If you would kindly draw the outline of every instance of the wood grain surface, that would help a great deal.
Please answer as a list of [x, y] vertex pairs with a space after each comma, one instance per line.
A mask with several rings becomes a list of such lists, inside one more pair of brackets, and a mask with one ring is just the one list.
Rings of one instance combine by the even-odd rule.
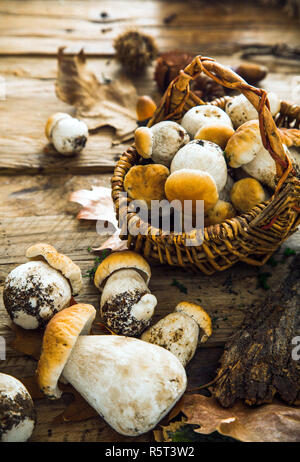
[[[75, 220], [79, 205], [68, 202], [71, 191], [98, 185], [109, 187], [111, 173], [117, 158], [128, 145], [114, 145], [114, 131], [107, 127], [92, 135], [84, 152], [78, 157], [66, 159], [59, 156], [49, 149], [44, 133], [45, 120], [55, 111], [73, 112], [73, 108], [58, 100], [55, 95], [56, 57], [58, 47], [66, 45], [66, 52], [73, 53], [83, 48], [88, 56], [89, 67], [99, 76], [117, 78], [121, 69], [114, 59], [113, 40], [120, 32], [130, 27], [139, 27], [156, 38], [160, 51], [178, 48], [195, 53], [211, 55], [226, 65], [237, 64], [244, 47], [259, 43], [270, 45], [281, 42], [294, 46], [299, 45], [299, 24], [275, 8], [259, 7], [253, 2], [241, 2], [233, 7], [230, 3], [193, 1], [78, 1], [0, 1], [0, 75], [5, 81], [6, 96], [0, 103], [0, 285], [15, 266], [26, 261], [24, 256], [27, 247], [38, 241], [49, 242], [78, 263], [84, 275], [93, 267], [95, 256], [87, 248], [99, 246], [105, 238], [97, 235], [94, 222]], [[155, 264], [152, 265], [153, 276], [149, 286], [158, 299], [158, 308], [155, 315], [155, 321], [173, 310], [178, 301], [187, 300], [201, 304], [210, 314], [213, 320], [213, 335], [197, 352], [187, 369], [190, 388], [198, 386], [213, 378], [224, 343], [237, 328], [249, 306], [265, 297], [266, 291], [260, 286], [261, 274], [270, 273], [267, 280], [270, 286], [278, 284], [287, 272], [288, 258], [283, 255], [285, 247], [300, 251], [300, 236], [299, 231], [285, 243], [275, 257], [278, 266], [267, 265], [259, 269], [240, 264], [227, 271], [209, 277]], [[52, 402], [42, 399], [36, 401], [38, 424], [31, 439], [35, 441], [133, 441], [116, 433], [99, 417], [80, 422], [53, 424], [54, 417], [60, 414], [70, 400], [70, 396], [64, 395], [60, 401]], [[268, 63], [269, 73], [262, 86], [279, 94], [282, 99], [293, 100], [297, 95], [294, 86], [296, 76], [300, 74], [300, 64], [294, 61], [286, 61], [270, 57], [256, 59]], [[33, 375], [37, 364], [34, 360], [19, 353], [10, 346], [13, 336], [1, 296], [0, 307], [0, 332], [7, 340], [7, 359], [0, 362], [0, 370], [22, 379]], [[153, 80], [153, 65], [142, 77], [132, 77], [139, 94], [151, 94], [158, 102], [161, 97]], [[94, 304], [98, 310], [99, 294], [89, 279], [84, 277], [84, 288], [77, 300]], [[152, 441], [154, 436], [150, 433], [133, 440]], [[178, 288], [178, 281], [186, 289], [182, 293]]]

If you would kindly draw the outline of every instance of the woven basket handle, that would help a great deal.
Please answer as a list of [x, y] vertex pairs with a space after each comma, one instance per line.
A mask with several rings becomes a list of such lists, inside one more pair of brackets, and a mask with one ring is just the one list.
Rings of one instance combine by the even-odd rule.
[[[276, 192], [279, 190], [289, 174], [293, 169], [291, 162], [284, 150], [279, 132], [271, 113], [266, 91], [250, 85], [242, 78], [232, 70], [218, 63], [212, 58], [197, 56], [193, 60], [179, 75], [170, 85], [164, 97], [164, 103], [169, 100], [170, 108], [176, 108], [176, 99], [181, 108], [185, 102], [189, 95], [189, 81], [195, 78], [203, 72], [215, 81], [225, 87], [240, 90], [257, 110], [258, 114], [261, 137], [264, 146], [269, 152], [276, 164], [277, 175], [280, 179], [277, 185]], [[182, 94], [186, 96], [182, 99]]]

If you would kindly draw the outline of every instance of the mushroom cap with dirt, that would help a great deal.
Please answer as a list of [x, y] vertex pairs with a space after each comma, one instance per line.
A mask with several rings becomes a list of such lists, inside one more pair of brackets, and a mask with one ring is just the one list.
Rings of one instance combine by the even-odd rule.
[[232, 128], [232, 123], [228, 115], [220, 107], [208, 104], [193, 107], [186, 112], [181, 121], [181, 124], [192, 138], [194, 138], [201, 128], [205, 126], [212, 125], [225, 125]]
[[197, 347], [200, 328], [203, 332], [201, 339], [201, 343], [205, 342], [212, 333], [212, 325], [210, 317], [202, 307], [193, 303], [187, 302], [181, 302], [176, 307], [174, 312], [169, 314], [160, 320], [141, 335], [143, 341], [155, 344], [167, 349], [177, 357], [185, 367], [193, 357]]
[[62, 113], [55, 113], [47, 121], [45, 129], [45, 132], [48, 139], [59, 153], [63, 155], [68, 156], [79, 153], [85, 146], [88, 138], [88, 127], [84, 122], [72, 117], [68, 114]]
[[80, 291], [82, 284], [82, 280], [80, 268], [68, 257], [57, 252], [55, 248], [46, 243], [38, 243], [27, 249], [26, 256], [32, 260], [16, 267], [8, 275], [4, 285], [3, 298], [5, 307], [13, 322], [25, 329], [35, 329], [44, 326], [55, 313], [70, 305], [72, 295]]
[[31, 437], [36, 421], [36, 415], [33, 402], [31, 397], [25, 386], [18, 380], [14, 377], [0, 372], [0, 442], [25, 442]]
[[[258, 118], [258, 114], [256, 109], [248, 99], [242, 94], [235, 96], [229, 101], [226, 104], [225, 110], [231, 120], [235, 129], [243, 124], [248, 121], [253, 120]], [[280, 110], [281, 103], [278, 97], [275, 93], [268, 93], [268, 98], [270, 105], [270, 110], [272, 115], [275, 116]]]
[[169, 167], [172, 160], [177, 151], [190, 140], [189, 136], [183, 127], [177, 123], [172, 121], [162, 121], [150, 127], [139, 127], [135, 132], [135, 146], [139, 154], [146, 159], [151, 158], [154, 163], [161, 164]]
[[193, 140], [179, 150], [173, 158], [170, 169], [171, 173], [183, 169], [197, 169], [210, 174], [215, 181], [219, 192], [224, 188], [227, 180], [227, 168], [223, 151], [218, 145], [212, 142], [204, 140]]
[[184, 393], [187, 382], [185, 371], [181, 363], [173, 354], [158, 346], [149, 344], [138, 339], [121, 336], [107, 335], [81, 335], [83, 327], [94, 317], [92, 310], [82, 311], [75, 305], [60, 312], [49, 322], [44, 335], [42, 351], [37, 371], [38, 384], [49, 398], [58, 398], [61, 394], [57, 386], [60, 373], [106, 421], [113, 428], [119, 433], [128, 436], [136, 436], [147, 432], [154, 428], [161, 419], [166, 415]]

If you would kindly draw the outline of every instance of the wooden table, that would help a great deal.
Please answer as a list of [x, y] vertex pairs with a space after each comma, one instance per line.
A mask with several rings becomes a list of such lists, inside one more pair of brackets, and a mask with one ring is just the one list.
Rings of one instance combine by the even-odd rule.
[[[49, 242], [78, 263], [84, 273], [93, 266], [94, 256], [88, 252], [88, 247], [98, 246], [104, 239], [96, 235], [95, 222], [80, 222], [74, 218], [79, 207], [67, 200], [71, 191], [96, 185], [108, 186], [115, 161], [126, 146], [112, 146], [113, 131], [107, 127], [92, 136], [80, 157], [67, 159], [45, 153], [44, 125], [47, 117], [58, 110], [72, 113], [73, 109], [56, 98], [54, 89], [57, 48], [66, 45], [66, 52], [77, 52], [84, 46], [90, 66], [96, 73], [114, 77], [120, 67], [114, 60], [113, 39], [128, 26], [137, 26], [154, 36], [161, 51], [177, 48], [214, 57], [224, 64], [240, 63], [241, 52], [247, 45], [260, 44], [272, 45], [280, 41], [292, 46], [299, 44], [299, 24], [277, 9], [258, 6], [253, 2], [242, 2], [224, 6], [220, 2], [136, 0], [126, 1], [0, 1], [0, 74], [5, 80], [6, 98], [0, 102], [0, 233], [0, 284], [15, 266], [24, 262], [25, 249], [37, 241]], [[279, 264], [274, 268], [267, 265], [259, 270], [242, 264], [212, 277], [190, 274], [178, 269], [154, 266], [151, 289], [158, 299], [157, 319], [173, 310], [176, 303], [183, 299], [200, 303], [212, 315], [214, 327], [213, 335], [188, 366], [189, 387], [199, 386], [212, 378], [225, 341], [239, 324], [248, 305], [266, 296], [263, 288], [257, 287], [258, 273], [270, 272], [269, 285], [277, 284], [286, 272], [288, 260], [278, 256]], [[36, 401], [38, 423], [31, 441], [132, 441], [115, 433], [99, 417], [84, 421], [54, 425], [52, 419], [65, 408], [68, 397], [64, 396], [61, 400], [53, 402], [42, 399]], [[256, 60], [267, 62], [270, 71], [262, 86], [275, 91], [284, 99], [292, 100], [298, 93], [293, 90], [296, 74], [300, 72], [300, 63], [264, 57]], [[20, 354], [8, 346], [6, 361], [0, 362], [0, 370], [22, 379], [33, 375], [36, 365], [33, 359]], [[139, 94], [149, 94], [158, 99], [158, 92], [152, 78], [154, 68], [150, 68], [144, 77], [133, 79]], [[77, 300], [99, 306], [99, 295], [86, 277], [83, 290]], [[10, 342], [13, 336], [8, 326], [9, 320], [1, 299], [0, 312], [0, 333]], [[282, 254], [286, 246], [299, 251], [300, 241], [298, 232], [278, 252]], [[187, 288], [186, 295], [172, 285], [174, 278]], [[151, 441], [154, 436], [150, 433], [137, 438], [133, 441]]]

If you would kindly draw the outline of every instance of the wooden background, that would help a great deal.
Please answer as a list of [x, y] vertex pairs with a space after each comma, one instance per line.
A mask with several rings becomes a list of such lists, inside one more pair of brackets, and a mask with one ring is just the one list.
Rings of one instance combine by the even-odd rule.
[[[68, 159], [44, 152], [46, 141], [44, 134], [45, 121], [53, 112], [62, 111], [72, 113], [73, 109], [56, 98], [54, 89], [57, 47], [66, 46], [66, 53], [77, 52], [83, 47], [88, 58], [89, 66], [100, 76], [116, 77], [120, 69], [114, 60], [113, 39], [122, 31], [132, 26], [138, 27], [154, 36], [161, 52], [176, 48], [213, 57], [225, 64], [238, 64], [245, 47], [257, 44], [271, 45], [282, 43], [292, 46], [299, 45], [299, 22], [284, 15], [280, 9], [258, 6], [255, 2], [181, 1], [163, 0], [140, 1], [0, 1], [0, 74], [7, 94], [0, 102], [0, 285], [14, 266], [24, 262], [25, 249], [37, 241], [49, 242], [78, 263], [84, 273], [93, 266], [94, 257], [87, 250], [100, 244], [104, 239], [97, 236], [94, 222], [80, 222], [74, 219], [79, 206], [68, 201], [71, 191], [96, 185], [108, 186], [115, 161], [127, 145], [112, 146], [113, 130], [104, 127], [97, 135], [91, 136], [86, 148], [80, 157]], [[257, 285], [260, 273], [271, 273], [268, 280], [269, 285], [276, 285], [287, 271], [288, 259], [283, 257], [284, 247], [300, 250], [299, 233], [291, 237], [275, 257], [278, 262], [276, 267], [269, 266], [259, 269], [240, 264], [229, 270], [211, 277], [191, 274], [173, 268], [153, 266], [151, 289], [158, 299], [157, 319], [168, 313], [183, 299], [200, 303], [213, 316], [214, 334], [188, 366], [189, 387], [200, 385], [213, 378], [224, 343], [241, 321], [248, 305], [265, 297], [266, 291]], [[83, 422], [54, 425], [52, 419], [64, 409], [69, 398], [66, 394], [60, 401], [50, 402], [44, 399], [36, 401], [38, 423], [31, 441], [133, 441], [115, 433], [98, 417]], [[300, 91], [295, 86], [300, 79], [300, 63], [270, 56], [254, 58], [254, 62], [263, 62], [268, 65], [269, 73], [262, 86], [279, 94], [282, 99], [292, 100], [300, 104]], [[0, 361], [0, 370], [22, 379], [35, 373], [36, 361], [20, 354], [8, 346], [6, 361]], [[154, 82], [152, 66], [143, 77], [133, 79], [139, 94], [150, 94], [158, 101], [160, 97]], [[86, 277], [83, 291], [77, 300], [98, 305], [100, 296]], [[13, 336], [8, 326], [10, 322], [0, 299], [0, 333], [10, 342]], [[174, 278], [187, 288], [186, 295], [172, 285]], [[149, 433], [133, 440], [150, 442], [154, 437]]]

